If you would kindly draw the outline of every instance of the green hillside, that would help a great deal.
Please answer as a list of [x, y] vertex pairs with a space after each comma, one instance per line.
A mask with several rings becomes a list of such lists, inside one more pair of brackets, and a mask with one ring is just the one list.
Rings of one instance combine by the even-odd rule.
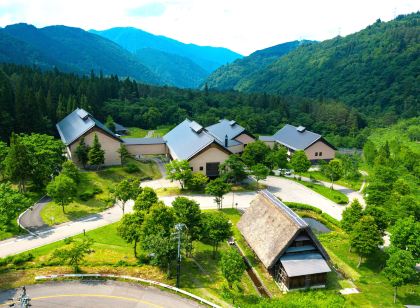
[[142, 48], [134, 53], [138, 57], [139, 61], [152, 71], [155, 75], [159, 76], [162, 84], [184, 88], [195, 88], [199, 86], [208, 75], [208, 73], [201, 67], [189, 59], [188, 58], [150, 48]]
[[101, 71], [106, 75], [116, 74], [122, 77], [128, 76], [144, 82], [156, 84], [160, 82], [159, 78], [146, 67], [132, 54], [113, 42], [78, 28], [67, 27], [63, 26], [52, 26], [39, 29], [31, 25], [25, 24], [16, 24], [0, 29], [0, 61], [19, 64], [23, 64], [36, 65], [45, 68], [51, 68], [56, 67], [61, 70], [81, 74], [89, 74], [92, 70], [98, 73]]
[[345, 37], [339, 37], [316, 44], [312, 44], [300, 47], [280, 58], [263, 71], [258, 71], [247, 77], [242, 78], [234, 88], [241, 91], [258, 92], [265, 92], [274, 94], [300, 96], [323, 99], [327, 98], [338, 99], [365, 112], [371, 116], [380, 113], [388, 113], [390, 118], [400, 115], [407, 116], [415, 116], [420, 110], [420, 44], [420, 12], [404, 16], [399, 16], [394, 20], [386, 23], [379, 20], [374, 24], [359, 32]]
[[280, 57], [297, 48], [298, 46], [311, 43], [310, 41], [293, 41], [274, 46], [261, 50], [255, 52], [244, 58], [238, 59], [231, 63], [222, 66], [215, 71], [207, 78], [206, 83], [208, 87], [220, 90], [224, 90], [237, 89], [238, 84], [242, 79], [250, 76], [257, 72], [261, 72]]

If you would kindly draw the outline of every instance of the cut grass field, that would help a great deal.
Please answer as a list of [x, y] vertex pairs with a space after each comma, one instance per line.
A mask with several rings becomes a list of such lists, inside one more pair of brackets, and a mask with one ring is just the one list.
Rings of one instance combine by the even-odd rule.
[[[114, 166], [105, 168], [99, 171], [95, 171], [81, 172], [81, 181], [78, 186], [77, 197], [74, 201], [65, 207], [65, 213], [63, 213], [62, 208], [54, 202], [51, 202], [44, 207], [41, 212], [41, 216], [44, 222], [48, 225], [58, 224], [78, 219], [87, 215], [98, 213], [113, 205], [111, 193], [115, 185], [122, 180], [129, 177], [142, 178], [149, 178], [156, 179], [161, 177], [159, 170], [154, 162], [140, 162], [130, 158], [129, 162], [136, 165], [140, 170], [133, 173], [128, 173], [123, 166]], [[99, 192], [93, 195], [89, 200], [84, 200], [80, 196], [84, 193], [92, 193], [95, 191]]]
[[[340, 179], [333, 184], [335, 184], [350, 188], [351, 189], [357, 191], [360, 189], [363, 181], [363, 176], [361, 176], [358, 180]], [[303, 177], [312, 178], [318, 181], [321, 181], [329, 183], [331, 182], [331, 180], [319, 171], [307, 171], [309, 172], [300, 173], [299, 175]]]
[[129, 130], [129, 134], [127, 135], [121, 137], [123, 138], [142, 138], [146, 137], [149, 131], [153, 131], [152, 138], [162, 137], [174, 127], [172, 126], [159, 126], [158, 128], [154, 129], [144, 129], [136, 127], [132, 127], [128, 128]]
[[338, 203], [339, 204], [346, 204], [349, 202], [348, 197], [339, 191], [331, 189], [331, 188], [318, 184], [312, 183], [313, 182], [300, 181], [296, 179], [289, 177], [288, 179], [294, 180], [295, 181], [313, 190], [318, 193], [334, 202]]

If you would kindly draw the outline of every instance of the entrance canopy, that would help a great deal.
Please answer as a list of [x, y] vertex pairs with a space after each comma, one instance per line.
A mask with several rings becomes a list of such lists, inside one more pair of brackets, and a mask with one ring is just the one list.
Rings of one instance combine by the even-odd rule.
[[331, 270], [322, 255], [318, 253], [301, 253], [297, 254], [287, 254], [281, 257], [280, 260], [288, 276], [288, 277], [292, 277], [308, 275], [330, 272]]

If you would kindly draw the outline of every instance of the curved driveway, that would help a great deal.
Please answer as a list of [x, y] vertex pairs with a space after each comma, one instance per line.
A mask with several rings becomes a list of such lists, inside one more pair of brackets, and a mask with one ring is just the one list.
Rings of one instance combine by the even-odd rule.
[[25, 228], [31, 231], [35, 231], [40, 229], [43, 228], [48, 227], [44, 222], [42, 219], [40, 214], [42, 209], [45, 205], [51, 201], [51, 198], [45, 196], [39, 200], [36, 204], [24, 212], [20, 219], [20, 224]]
[[[160, 290], [156, 288], [136, 284], [113, 281], [92, 281], [76, 281], [50, 282], [42, 284], [27, 286], [27, 294], [31, 299], [31, 303], [33, 307], [95, 307], [116, 307], [120, 308], [149, 307], [157, 308], [164, 307], [174, 307], [181, 308], [202, 307], [198, 303], [171, 293]], [[7, 307], [10, 302], [8, 299], [20, 296], [22, 289], [5, 291], [0, 293], [0, 307]]]

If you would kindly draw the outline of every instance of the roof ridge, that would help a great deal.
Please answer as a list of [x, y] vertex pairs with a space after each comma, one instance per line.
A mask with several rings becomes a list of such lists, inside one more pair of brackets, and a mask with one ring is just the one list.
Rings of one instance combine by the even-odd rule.
[[291, 209], [288, 207], [282, 202], [274, 195], [267, 190], [260, 190], [260, 194], [267, 199], [273, 203], [276, 207], [277, 208], [283, 212], [299, 229], [303, 229], [309, 226], [308, 225], [308, 224]]

